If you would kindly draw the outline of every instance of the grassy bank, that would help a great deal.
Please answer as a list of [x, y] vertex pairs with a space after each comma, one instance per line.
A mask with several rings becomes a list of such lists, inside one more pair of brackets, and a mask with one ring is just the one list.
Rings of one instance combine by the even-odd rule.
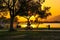
[[10, 32], [4, 31], [2, 32], [1, 30], [0, 35], [0, 40], [60, 40], [60, 32], [58, 31], [59, 32], [51, 31], [47, 31], [49, 32], [43, 31], [39, 31], [41, 32], [35, 31], [24, 31], [14, 32]]

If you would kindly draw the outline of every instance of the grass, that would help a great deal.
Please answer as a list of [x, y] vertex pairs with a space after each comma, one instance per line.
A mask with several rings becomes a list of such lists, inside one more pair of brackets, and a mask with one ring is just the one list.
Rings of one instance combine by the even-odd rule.
[[23, 31], [13, 32], [1, 31], [0, 32], [0, 40], [60, 40], [60, 32], [57, 32], [53, 31], [51, 32], [47, 31], [49, 32], [43, 31]]

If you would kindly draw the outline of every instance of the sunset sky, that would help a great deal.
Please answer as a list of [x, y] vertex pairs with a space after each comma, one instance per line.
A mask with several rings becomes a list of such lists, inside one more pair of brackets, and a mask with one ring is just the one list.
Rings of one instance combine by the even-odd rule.
[[60, 7], [59, 3], [60, 5], [60, 0], [44, 0], [46, 1], [42, 4], [42, 8], [46, 7], [44, 6], [51, 7], [50, 10], [50, 11], [52, 15], [47, 18], [47, 20], [48, 20], [56, 16], [60, 15]]
[[47, 6], [51, 7], [50, 11], [53, 17], [54, 16], [60, 15], [60, 7], [59, 3], [60, 5], [60, 0], [46, 0], [44, 4], [43, 2], [43, 6]]
[[[56, 16], [60, 15], [60, 7], [59, 3], [60, 5], [60, 0], [44, 0], [46, 1], [42, 4], [42, 8], [45, 6], [51, 7], [50, 10], [50, 11], [52, 15], [51, 17], [50, 15], [50, 18]], [[9, 15], [8, 14], [8, 16], [9, 16]]]
[[[60, 15], [60, 7], [59, 3], [60, 5], [60, 0], [45, 0], [45, 2], [41, 5], [43, 5], [42, 8], [45, 6], [51, 7], [50, 10], [50, 11], [52, 15], [53, 16], [50, 16], [46, 19], [48, 20], [56, 16]], [[60, 28], [60, 24], [50, 24], [51, 26], [51, 28]], [[47, 24], [40, 24], [39, 27], [43, 27], [41, 28], [46, 27], [48, 26], [45, 26], [49, 24]], [[34, 29], [37, 25], [35, 24], [33, 25]], [[31, 17], [31, 19], [34, 19], [34, 17]], [[58, 17], [58, 19], [59, 19], [59, 18]], [[23, 18], [23, 20], [24, 20], [24, 19]], [[24, 24], [24, 26], [25, 26], [25, 25]]]
[[[44, 0], [46, 1], [42, 4], [42, 8], [44, 8], [44, 6], [51, 7], [50, 10], [50, 11], [52, 15], [47, 18], [48, 19], [50, 19], [54, 17], [55, 16], [56, 16], [60, 15], [60, 7], [59, 3], [60, 5], [60, 0]], [[8, 13], [8, 16], [5, 17], [9, 18], [10, 17]], [[34, 19], [34, 17], [31, 18]], [[24, 18], [23, 17], [23, 19], [24, 19]]]
[[[42, 4], [42, 8], [44, 8], [44, 6], [47, 7], [45, 6], [50, 7], [51, 7], [50, 10], [50, 11], [52, 15], [47, 18], [47, 20], [51, 19], [56, 16], [59, 16], [60, 14], [60, 7], [59, 3], [60, 5], [60, 0], [44, 0], [46, 1]], [[23, 21], [24, 19], [24, 21], [28, 20], [26, 18], [18, 16], [19, 20], [17, 21]], [[33, 16], [29, 19], [31, 19], [35, 20], [34, 16]], [[5, 17], [10, 18], [9, 14]], [[50, 25], [53, 26], [57, 26], [55, 25]], [[59, 24], [58, 26], [60, 26]], [[59, 18], [58, 17], [58, 19], [59, 19]], [[35, 26], [36, 26], [36, 25], [35, 24]], [[41, 25], [40, 24], [40, 26], [41, 26]], [[21, 20], [21, 19], [22, 19], [22, 20]]]

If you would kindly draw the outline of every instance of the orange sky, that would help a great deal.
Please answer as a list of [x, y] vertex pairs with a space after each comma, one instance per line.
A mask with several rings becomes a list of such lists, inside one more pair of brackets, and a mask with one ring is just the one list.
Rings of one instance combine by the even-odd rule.
[[[51, 7], [50, 10], [51, 14], [53, 15], [51, 16], [50, 17], [50, 18], [55, 16], [60, 15], [60, 4], [59, 6], [60, 0], [44, 0], [46, 1], [42, 4], [43, 6], [42, 7], [46, 6]], [[8, 17], [6, 16], [8, 19], [10, 17], [8, 14]], [[33, 19], [33, 18], [32, 17], [32, 19]], [[48, 19], [49, 19], [49, 18], [48, 17]]]
[[43, 2], [43, 6], [47, 6], [51, 7], [50, 11], [52, 14], [52, 16], [55, 16], [60, 15], [60, 7], [59, 3], [60, 5], [60, 0], [46, 0], [44, 4]]
[[[54, 17], [55, 16], [56, 16], [60, 15], [60, 4], [59, 6], [60, 0], [44, 0], [46, 1], [42, 4], [42, 8], [45, 6], [51, 7], [50, 10], [50, 11], [52, 15], [53, 16], [50, 16], [47, 18], [48, 20]], [[34, 17], [29, 18], [35, 20]]]
[[[46, 6], [51, 7], [50, 11], [52, 15], [51, 17], [50, 15], [50, 18], [56, 16], [60, 15], [60, 4], [59, 6], [60, 0], [44, 0], [46, 1], [42, 4], [43, 6], [42, 7]], [[20, 17], [18, 15], [19, 21], [23, 21], [28, 20], [26, 18]], [[31, 19], [35, 20], [33, 16], [29, 19]], [[9, 18], [10, 17], [8, 13], [8, 16], [5, 17]], [[53, 26], [53, 25], [54, 24], [50, 25]], [[59, 24], [58, 26], [60, 26]], [[49, 20], [49, 17], [48, 18]], [[21, 20], [21, 19], [22, 19], [23, 20]], [[24, 24], [24, 26], [25, 26], [25, 25]], [[36, 26], [36, 25], [35, 24], [35, 26]], [[56, 26], [56, 25], [55, 24], [55, 26]]]
[[[46, 6], [51, 7], [50, 11], [52, 15], [53, 16], [48, 17], [48, 19], [53, 18], [55, 16], [56, 16], [60, 15], [60, 4], [59, 6], [60, 0], [46, 0], [45, 3], [41, 4], [44, 5], [42, 7]], [[60, 28], [60, 24], [50, 24], [51, 28]], [[47, 28], [47, 26], [45, 26], [49, 24], [40, 24], [39, 27], [42, 28]], [[38, 25], [36, 24], [32, 25], [33, 27], [34, 28]], [[33, 16], [30, 18], [34, 20], [34, 17]], [[23, 18], [23, 20], [24, 20], [24, 19]], [[21, 21], [21, 20], [20, 19], [20, 21]], [[24, 24], [24, 26], [25, 26], [25, 25]]]

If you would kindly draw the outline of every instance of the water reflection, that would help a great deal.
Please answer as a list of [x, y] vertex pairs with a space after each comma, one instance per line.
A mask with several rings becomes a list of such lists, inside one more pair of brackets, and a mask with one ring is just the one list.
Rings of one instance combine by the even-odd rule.
[[[60, 28], [60, 23], [32, 23], [30, 26], [34, 28], [48, 28], [48, 25], [50, 25], [50, 28]], [[26, 28], [27, 27], [27, 23], [21, 23], [17, 24], [22, 27], [20, 28]], [[0, 23], [1, 27], [8, 28], [10, 27], [10, 24], [1, 24]], [[14, 28], [18, 27], [17, 26], [16, 22], [15, 24], [14, 22]], [[3, 25], [3, 26], [2, 27], [2, 25]]]
[[[50, 28], [60, 28], [60, 23], [41, 23], [43, 24], [37, 23], [33, 23], [30, 25], [34, 28], [49, 28], [46, 26], [50, 25]], [[22, 28], [25, 28], [27, 25], [27, 23], [20, 23], [19, 26], [20, 24]]]

